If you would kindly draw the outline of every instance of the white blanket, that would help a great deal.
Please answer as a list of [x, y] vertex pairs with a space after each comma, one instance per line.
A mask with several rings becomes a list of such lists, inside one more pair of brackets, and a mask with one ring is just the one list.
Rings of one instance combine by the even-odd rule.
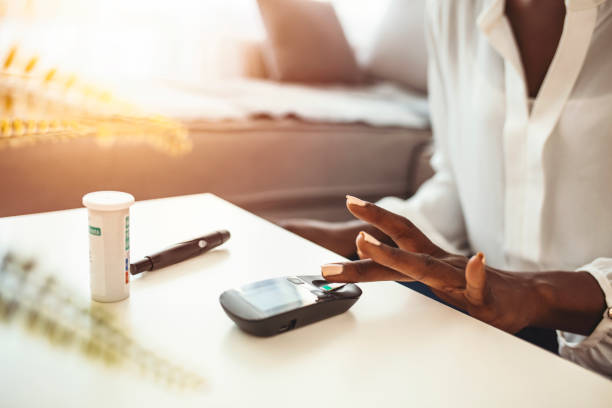
[[145, 110], [162, 114], [189, 122], [198, 121], [242, 120], [260, 116], [276, 118], [294, 116], [307, 121], [342, 123], [352, 123], [359, 122], [374, 126], [395, 126], [422, 129], [430, 127], [426, 97], [393, 84], [384, 82], [361, 86], [309, 86], [258, 80], [232, 79], [206, 84], [181, 84], [175, 83], [123, 85], [118, 95], [132, 101]]

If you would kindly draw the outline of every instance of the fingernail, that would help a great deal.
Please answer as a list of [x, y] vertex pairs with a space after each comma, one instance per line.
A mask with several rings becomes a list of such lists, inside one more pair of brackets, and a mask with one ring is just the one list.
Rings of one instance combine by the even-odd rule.
[[365, 207], [367, 203], [367, 202], [355, 197], [350, 195], [346, 195], [347, 204], [352, 205], [360, 206], [361, 207]]
[[341, 275], [343, 271], [343, 265], [339, 264], [326, 264], [321, 266], [321, 272], [324, 278], [325, 277], [339, 275]]
[[371, 244], [376, 246], [380, 246], [381, 244], [382, 243], [366, 232], [362, 231], [360, 233], [365, 241]]
[[486, 263], [486, 259], [484, 254], [482, 252], [478, 252], [476, 256], [477, 256], [480, 262], [484, 265]]

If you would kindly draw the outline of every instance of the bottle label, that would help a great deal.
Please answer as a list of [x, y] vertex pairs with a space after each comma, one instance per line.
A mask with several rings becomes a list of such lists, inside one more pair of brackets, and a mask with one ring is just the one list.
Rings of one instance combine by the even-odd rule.
[[129, 233], [129, 216], [126, 216], [125, 219], [125, 249], [127, 252], [130, 248]]
[[88, 226], [90, 246], [90, 272], [91, 292], [94, 300], [109, 301], [122, 300], [129, 295], [129, 214], [128, 210], [120, 211], [89, 211], [89, 219]]

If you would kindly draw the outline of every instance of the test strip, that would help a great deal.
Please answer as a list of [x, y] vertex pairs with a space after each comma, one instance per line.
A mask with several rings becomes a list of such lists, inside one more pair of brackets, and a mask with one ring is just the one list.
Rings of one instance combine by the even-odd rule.
[[321, 290], [322, 289], [329, 292], [329, 291], [333, 291], [343, 287], [347, 284], [345, 283], [328, 283], [325, 285], [321, 286]]

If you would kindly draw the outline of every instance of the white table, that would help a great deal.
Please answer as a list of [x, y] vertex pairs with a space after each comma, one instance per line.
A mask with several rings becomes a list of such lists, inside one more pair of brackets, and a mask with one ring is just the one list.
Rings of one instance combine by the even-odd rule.
[[[15, 324], [0, 323], [0, 406], [5, 407], [46, 406], [74, 407], [253, 406], [370, 406], [383, 401], [388, 406], [490, 407], [495, 406], [540, 407], [612, 407], [612, 385], [611, 381], [391, 282], [361, 284], [363, 297], [345, 314], [271, 338], [257, 338], [240, 332], [224, 313], [217, 300], [224, 289], [267, 277], [319, 273], [321, 264], [342, 258], [209, 194], [137, 202], [131, 210], [132, 260], [172, 244], [221, 228], [229, 228], [233, 237], [222, 247], [203, 256], [133, 279], [129, 299], [115, 304], [94, 304], [114, 315], [119, 326], [146, 347], [203, 377], [203, 387], [184, 390], [165, 387], [134, 370], [91, 362], [74, 349], [57, 347]], [[89, 305], [87, 217], [84, 209], [0, 219], [0, 247], [10, 247], [22, 254], [36, 254], [42, 266], [77, 291]]]

